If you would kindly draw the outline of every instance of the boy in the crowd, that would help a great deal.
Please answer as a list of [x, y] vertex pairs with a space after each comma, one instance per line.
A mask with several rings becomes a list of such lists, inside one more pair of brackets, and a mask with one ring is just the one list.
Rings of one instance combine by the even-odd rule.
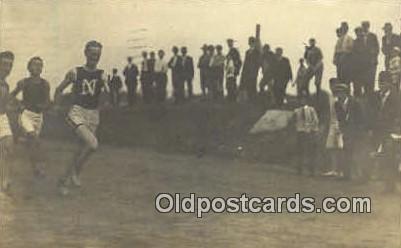
[[19, 119], [19, 124], [23, 131], [23, 133], [27, 139], [29, 157], [35, 177], [44, 177], [45, 159], [44, 152], [41, 148], [40, 135], [43, 124], [43, 112], [49, 108], [50, 104], [50, 86], [48, 82], [40, 76], [43, 69], [43, 60], [39, 57], [34, 57], [29, 60], [27, 67], [30, 76], [19, 81], [15, 89], [10, 94], [15, 98], [22, 91], [22, 97], [21, 106], [23, 110]]
[[120, 103], [120, 90], [122, 87], [122, 81], [119, 75], [117, 74], [118, 70], [115, 68], [113, 68], [112, 72], [112, 76], [110, 81], [107, 83], [109, 83], [110, 95], [110, 99], [113, 106], [118, 107]]
[[316, 112], [314, 108], [308, 104], [309, 99], [307, 95], [303, 93], [300, 98], [300, 106], [294, 110], [295, 126], [297, 134], [298, 161], [298, 174], [301, 174], [304, 169], [308, 169], [311, 176], [313, 176], [315, 172], [315, 163], [317, 143], [317, 137], [319, 129], [319, 120]]
[[302, 57], [299, 61], [299, 67], [297, 73], [296, 79], [293, 83], [292, 86], [297, 86], [297, 95], [299, 99], [303, 94], [310, 96], [309, 88], [308, 69], [305, 65], [304, 63], [304, 59]]
[[9, 160], [13, 145], [13, 138], [11, 129], [9, 121], [7, 114], [7, 108], [9, 101], [9, 86], [6, 80], [12, 69], [14, 60], [14, 54], [9, 51], [0, 52], [0, 184], [0, 192], [8, 192], [10, 188], [11, 179], [10, 178], [11, 170], [10, 166], [11, 164]]
[[235, 71], [235, 66], [234, 61], [232, 57], [232, 55], [228, 54], [226, 58], [226, 64], [225, 68], [226, 74], [226, 84], [227, 96], [227, 100], [230, 102], [234, 102], [236, 101], [237, 93], [237, 89]]

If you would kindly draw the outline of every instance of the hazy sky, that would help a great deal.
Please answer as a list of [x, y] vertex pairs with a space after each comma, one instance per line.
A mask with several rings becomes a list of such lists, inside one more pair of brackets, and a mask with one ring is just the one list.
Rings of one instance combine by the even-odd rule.
[[[216, 44], [223, 44], [226, 50], [225, 39], [231, 37], [235, 39], [243, 57], [247, 46], [247, 37], [254, 34], [256, 22], [262, 25], [261, 37], [263, 43], [269, 43], [273, 48], [279, 46], [284, 47], [284, 54], [290, 58], [295, 74], [298, 59], [303, 55], [303, 42], [307, 42], [308, 38], [315, 37], [325, 56], [325, 81], [335, 73], [331, 62], [336, 39], [335, 30], [341, 21], [349, 21], [352, 36], [353, 30], [363, 20], [371, 20], [371, 30], [378, 34], [380, 40], [383, 33], [381, 28], [385, 22], [393, 22], [395, 32], [400, 33], [400, 0], [299, 0], [233, 1], [145, 0], [138, 1], [119, 0], [57, 0], [1, 0], [0, 17], [0, 50], [13, 50], [16, 55], [15, 66], [9, 81], [12, 86], [17, 80], [27, 75], [26, 62], [32, 56], [41, 56], [45, 61], [45, 70], [43, 76], [54, 85], [59, 83], [69, 68], [84, 63], [83, 46], [87, 40], [96, 39], [104, 44], [100, 67], [109, 71], [113, 67], [122, 68], [128, 55], [138, 55], [142, 49], [135, 49], [135, 46], [149, 46], [148, 50], [164, 49], [168, 50], [167, 57], [171, 56], [170, 49], [173, 45], [187, 46], [190, 54], [197, 60], [201, 45], [205, 43]], [[200, 89], [197, 82], [196, 89]]]

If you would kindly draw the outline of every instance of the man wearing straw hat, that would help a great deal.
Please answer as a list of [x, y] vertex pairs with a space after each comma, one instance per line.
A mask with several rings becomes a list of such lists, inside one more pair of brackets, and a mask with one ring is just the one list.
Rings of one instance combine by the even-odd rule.
[[396, 46], [400, 46], [400, 37], [397, 35], [393, 33], [393, 28], [391, 23], [385, 23], [385, 24], [383, 28], [385, 34], [384, 35], [382, 39], [382, 48], [381, 50], [385, 57], [385, 67], [387, 71], [389, 68], [389, 64], [391, 56], [392, 49]]

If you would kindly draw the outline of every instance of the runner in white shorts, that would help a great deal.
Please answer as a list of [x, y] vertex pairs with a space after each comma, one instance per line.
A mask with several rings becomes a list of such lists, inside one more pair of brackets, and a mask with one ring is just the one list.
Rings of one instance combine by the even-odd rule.
[[61, 178], [59, 183], [60, 193], [64, 195], [68, 193], [68, 187], [71, 183], [76, 186], [80, 186], [80, 182], [79, 177], [83, 167], [88, 158], [98, 147], [98, 143], [95, 132], [99, 123], [99, 110], [98, 112], [99, 99], [102, 89], [108, 90], [107, 84], [104, 75], [103, 70], [97, 69], [97, 65], [101, 55], [102, 45], [96, 41], [89, 41], [85, 47], [86, 65], [77, 67], [69, 71], [65, 78], [56, 90], [55, 95], [56, 102], [58, 102], [63, 91], [72, 84], [73, 104], [68, 113], [66, 118], [67, 122], [74, 130], [80, 141], [80, 150], [75, 154], [74, 161], [68, 167], [65, 174]]
[[7, 107], [9, 103], [9, 86], [6, 81], [7, 76], [10, 74], [13, 65], [14, 57], [13, 53], [8, 51], [0, 52], [0, 192], [7, 192], [9, 191], [11, 179], [10, 180], [11, 168], [10, 153], [12, 149], [13, 143], [13, 138], [9, 120], [7, 116]]
[[43, 68], [43, 60], [39, 57], [34, 57], [29, 60], [27, 68], [30, 73], [30, 77], [22, 79], [18, 82], [16, 87], [10, 94], [15, 98], [22, 91], [22, 99], [21, 104], [23, 110], [19, 117], [19, 124], [27, 140], [29, 158], [33, 169], [34, 175], [39, 178], [44, 177], [45, 157], [44, 152], [41, 148], [41, 143], [39, 138], [43, 123], [43, 112], [48, 109], [50, 102], [50, 87], [48, 82], [40, 76]]

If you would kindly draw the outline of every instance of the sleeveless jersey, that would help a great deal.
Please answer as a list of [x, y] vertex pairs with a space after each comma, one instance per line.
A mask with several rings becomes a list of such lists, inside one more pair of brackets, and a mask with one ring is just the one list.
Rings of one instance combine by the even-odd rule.
[[40, 78], [41, 82], [40, 83], [36, 83], [32, 82], [33, 78], [27, 78], [23, 80], [23, 85], [22, 92], [23, 98], [22, 100], [23, 104], [27, 110], [37, 113], [39, 113], [43, 112], [43, 106], [39, 106], [45, 104], [46, 104], [49, 98], [49, 85], [46, 80]]
[[0, 80], [0, 115], [3, 114], [5, 114], [7, 109], [7, 105], [9, 100], [9, 85], [5, 82], [1, 82]]
[[82, 67], [77, 67], [76, 70], [75, 81], [74, 79], [72, 90], [74, 101], [73, 99], [73, 104], [89, 109], [97, 109], [99, 101], [100, 94], [105, 82], [103, 78], [103, 70], [97, 69], [93, 71], [89, 71]]

